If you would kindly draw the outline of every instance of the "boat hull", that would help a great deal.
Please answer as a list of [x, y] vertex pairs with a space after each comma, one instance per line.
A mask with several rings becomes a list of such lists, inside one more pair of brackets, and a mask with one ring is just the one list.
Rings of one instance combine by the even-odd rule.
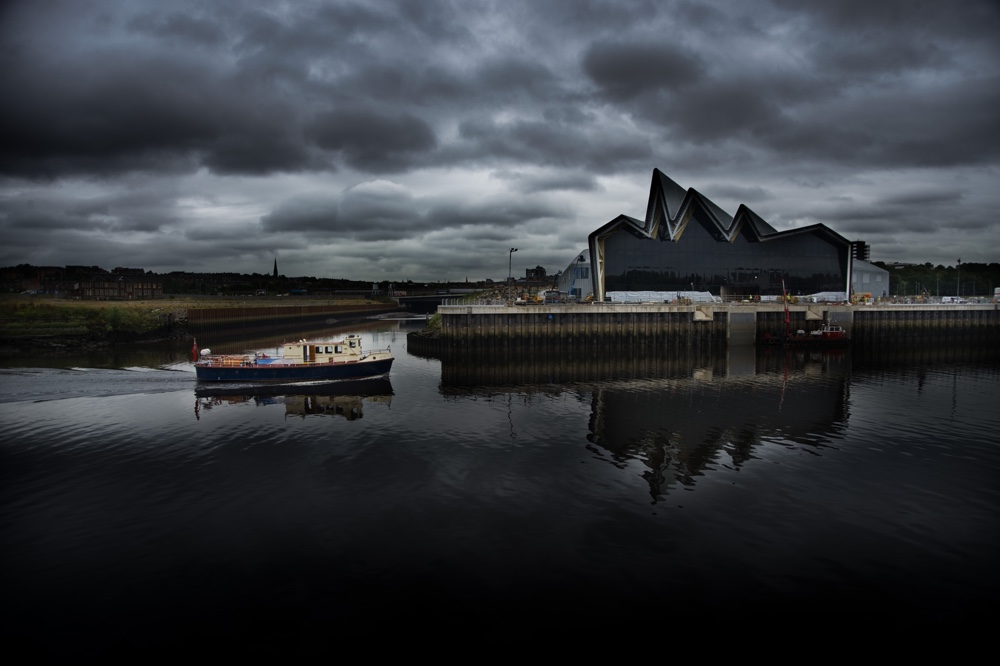
[[298, 396], [316, 396], [329, 397], [348, 396], [371, 397], [388, 397], [394, 395], [390, 378], [384, 377], [358, 378], [347, 381], [338, 380], [315, 382], [247, 382], [206, 382], [195, 387], [195, 396], [199, 398], [225, 398], [248, 397], [260, 398]]
[[377, 377], [389, 374], [394, 358], [337, 363], [267, 364], [269, 365], [228, 367], [215, 365], [195, 365], [197, 379], [202, 381], [221, 382], [318, 381]]

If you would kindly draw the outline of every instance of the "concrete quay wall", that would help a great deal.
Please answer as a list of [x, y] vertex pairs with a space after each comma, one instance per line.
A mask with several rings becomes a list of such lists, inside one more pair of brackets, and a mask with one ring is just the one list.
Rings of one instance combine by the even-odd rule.
[[[767, 334], [782, 335], [785, 329], [785, 309], [779, 304], [696, 304], [690, 305], [605, 303], [569, 305], [441, 305], [437, 311], [441, 318], [441, 342], [449, 346], [465, 346], [483, 343], [557, 343], [561, 345], [617, 343], [642, 346], [648, 344], [689, 347], [752, 344]], [[918, 339], [1000, 339], [1000, 312], [995, 304], [930, 306], [922, 305], [859, 306], [823, 304], [798, 304], [788, 306], [792, 330], [812, 330], [824, 324], [840, 325], [847, 329], [854, 344], [878, 344]]]

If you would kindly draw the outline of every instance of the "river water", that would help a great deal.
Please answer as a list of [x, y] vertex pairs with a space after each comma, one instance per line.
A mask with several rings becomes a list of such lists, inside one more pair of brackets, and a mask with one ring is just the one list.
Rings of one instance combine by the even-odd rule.
[[[186, 345], [4, 360], [0, 372], [0, 517], [5, 645], [79, 663], [114, 655], [187, 654], [194, 646], [300, 656], [362, 637], [378, 640], [447, 634], [506, 641], [557, 636], [589, 643], [742, 625], [828, 631], [833, 627], [886, 626], [954, 628], [995, 613], [1000, 597], [1000, 362], [994, 352], [979, 349], [822, 353], [742, 350], [662, 358], [558, 357], [548, 354], [417, 354], [407, 349], [406, 333], [423, 327], [422, 320], [355, 325], [369, 348], [391, 347], [397, 359], [388, 378], [372, 382], [221, 389], [196, 382]], [[198, 344], [229, 352], [250, 342], [266, 353], [274, 341], [200, 338]], [[317, 340], [342, 329], [302, 334]]]

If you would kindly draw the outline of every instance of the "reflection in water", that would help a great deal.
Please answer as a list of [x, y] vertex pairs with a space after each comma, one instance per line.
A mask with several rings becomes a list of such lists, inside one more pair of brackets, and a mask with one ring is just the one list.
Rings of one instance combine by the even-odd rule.
[[854, 359], [853, 365], [857, 369], [873, 370], [906, 367], [910, 368], [975, 363], [994, 363], [1000, 360], [1000, 346], [993, 344], [975, 344], [959, 341], [950, 343], [937, 341], [927, 344], [872, 344], [857, 347], [852, 351]]
[[202, 412], [226, 406], [260, 406], [284, 405], [286, 416], [329, 415], [342, 417], [352, 421], [363, 417], [363, 407], [365, 403], [390, 406], [393, 394], [390, 379], [384, 378], [330, 382], [312, 382], [292, 384], [267, 384], [261, 385], [201, 384], [196, 388], [195, 417], [200, 420]]
[[604, 354], [571, 350], [509, 348], [487, 349], [441, 349], [425, 356], [441, 360], [441, 391], [461, 393], [463, 388], [558, 384], [582, 382], [672, 377], [689, 377], [696, 371], [708, 376], [726, 372], [727, 357], [717, 355], [710, 350], [693, 350], [687, 355], [665, 354], [637, 354], [618, 351]]
[[[647, 469], [642, 473], [654, 501], [666, 494], [673, 485], [693, 486], [696, 479], [721, 462], [736, 470], [753, 458], [753, 451], [764, 442], [782, 441], [786, 446], [797, 444], [816, 448], [846, 427], [848, 388], [845, 356], [822, 353], [789, 352], [771, 357], [762, 354], [756, 375], [714, 376], [711, 381], [701, 380], [696, 372], [688, 379], [649, 380], [641, 388], [631, 381], [625, 386], [610, 385], [594, 389], [589, 439], [595, 454], [617, 464], [627, 460], [639, 460]], [[817, 439], [815, 433], [826, 433], [825, 439]]]
[[[562, 358], [550, 354], [462, 355], [432, 361], [406, 352], [401, 334], [377, 331], [371, 344], [401, 350], [389, 383], [360, 391], [358, 382], [267, 386], [199, 384], [190, 368], [188, 345], [171, 371], [23, 369], [0, 373], [0, 499], [8, 646], [73, 662], [151, 654], [186, 657], [212, 643], [223, 652], [268, 645], [283, 656], [300, 644], [328, 657], [331, 641], [362, 635], [377, 642], [412, 627], [413, 645], [442, 633], [493, 642], [528, 631], [587, 647], [597, 634], [621, 644], [721, 626], [751, 626], [763, 636], [902, 624], [942, 632], [973, 626], [1000, 604], [997, 579], [1000, 365], [918, 355], [906, 364], [881, 356], [803, 351], [736, 349], [720, 354]], [[343, 397], [345, 408], [362, 400], [363, 420], [311, 417]], [[192, 391], [203, 418], [191, 418]]]
[[786, 446], [796, 443], [811, 447], [823, 447], [826, 438], [817, 440], [815, 433], [823, 432], [828, 439], [847, 425], [845, 375], [830, 374], [823, 382], [803, 381], [805, 374], [798, 370], [787, 377], [760, 375], [750, 380], [743, 378], [732, 380], [716, 378], [710, 385], [693, 380], [652, 381], [638, 391], [636, 386], [597, 388], [593, 394], [590, 441], [594, 452], [615, 464], [636, 459], [648, 468], [643, 474], [653, 498], [661, 497], [674, 485], [693, 486], [696, 479], [721, 462], [736, 470], [753, 458], [753, 451], [763, 443], [782, 440]]
[[497, 393], [516, 390], [529, 394], [557, 394], [570, 386], [590, 396], [588, 448], [596, 458], [621, 467], [637, 461], [646, 468], [642, 475], [655, 502], [675, 486], [688, 487], [720, 462], [736, 470], [753, 458], [753, 450], [766, 441], [786, 446], [822, 447], [846, 427], [848, 411], [850, 352], [846, 350], [802, 350], [735, 348], [724, 354], [693, 352], [689, 355], [615, 355], [579, 358], [576, 354], [484, 353], [465, 350], [441, 353], [442, 373], [441, 392], [447, 396], [481, 398]]

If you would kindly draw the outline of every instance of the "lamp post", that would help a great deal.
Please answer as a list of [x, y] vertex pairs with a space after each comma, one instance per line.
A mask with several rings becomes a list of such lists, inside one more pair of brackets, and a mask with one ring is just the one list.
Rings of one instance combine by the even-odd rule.
[[961, 260], [960, 257], [957, 261], [957, 277], [956, 296], [959, 297], [961, 296], [960, 289], [960, 272]]
[[516, 248], [511, 248], [509, 252], [509, 259], [508, 282], [508, 288], [511, 284], [512, 272], [512, 253], [519, 250]]

